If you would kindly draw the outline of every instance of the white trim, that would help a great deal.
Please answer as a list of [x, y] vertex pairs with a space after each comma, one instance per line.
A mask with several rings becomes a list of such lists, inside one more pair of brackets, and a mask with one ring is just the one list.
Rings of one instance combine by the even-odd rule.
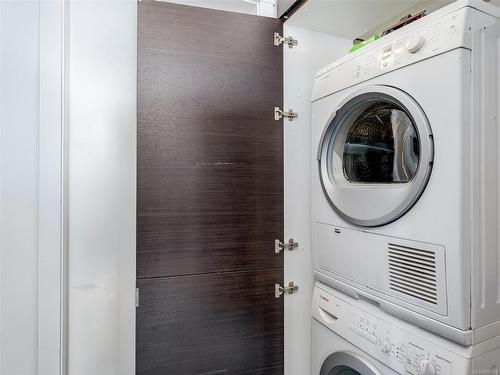
[[63, 79], [61, 87], [62, 95], [61, 115], [62, 123], [62, 137], [63, 141], [61, 171], [62, 169], [61, 183], [62, 197], [61, 218], [62, 226], [61, 249], [61, 270], [60, 274], [61, 282], [60, 297], [61, 295], [60, 314], [61, 319], [60, 324], [61, 328], [60, 333], [61, 350], [60, 355], [60, 361], [61, 375], [69, 375], [68, 364], [68, 311], [68, 286], [69, 282], [68, 269], [69, 246], [68, 241], [68, 198], [69, 150], [69, 81], [69, 37], [70, 23], [69, 19], [70, 5], [70, 0], [63, 0], [62, 23], [61, 27], [63, 28], [61, 45], [62, 51], [61, 57], [62, 59], [62, 73]]
[[[3, 367], [3, 350], [1, 337], [3, 336], [3, 299], [2, 278], [3, 250], [3, 230], [2, 215], [0, 215], [0, 372]], [[2, 26], [2, 18], [3, 6], [0, 4], [0, 146], [4, 143], [2, 142], [3, 126], [3, 90], [1, 90], [3, 86], [3, 55], [4, 51]], [[0, 213], [3, 212], [3, 163], [2, 152], [0, 152]]]
[[259, 13], [258, 11], [259, 16], [271, 17], [272, 18], [277, 18], [277, 1], [275, 0], [259, 0]]
[[276, 0], [244, 0], [242, 1], [247, 2], [255, 5], [257, 10], [256, 12], [258, 16], [261, 16], [273, 18], [277, 18], [277, 9]]
[[38, 238], [39, 255], [38, 262], [38, 314], [37, 341], [38, 350], [37, 375], [63, 375], [65, 366], [66, 340], [65, 320], [66, 312], [65, 283], [65, 255], [66, 251], [65, 240], [64, 190], [65, 140], [65, 60], [64, 35], [66, 30], [65, 13], [66, 3], [62, 1], [40, 1], [40, 40], [39, 133], [38, 156], [39, 160], [38, 213], [39, 217]]
[[2, 374], [30, 375], [37, 374], [38, 346], [38, 265], [39, 197], [38, 188], [39, 184], [38, 163], [39, 128], [40, 38], [40, 3], [36, 1], [4, 1], [0, 3], [2, 16], [0, 23], [2, 28], [1, 53], [2, 84], [1, 93], [2, 116], [1, 121], [2, 142], [0, 149], [2, 156], [1, 172], [2, 176], [2, 207], [0, 225], [2, 248], [2, 284], [0, 300], [2, 313], [0, 342], [2, 362], [0, 370]]

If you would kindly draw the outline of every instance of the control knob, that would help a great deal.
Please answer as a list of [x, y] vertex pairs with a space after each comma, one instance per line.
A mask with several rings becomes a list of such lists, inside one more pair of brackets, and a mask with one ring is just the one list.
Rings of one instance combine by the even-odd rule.
[[436, 369], [434, 365], [428, 360], [421, 360], [419, 363], [418, 367], [419, 369], [419, 375], [436, 375]]
[[387, 341], [383, 342], [382, 345], [381, 350], [382, 352], [387, 354], [387, 353], [391, 352], [391, 344]]
[[425, 41], [425, 39], [422, 35], [416, 34], [414, 34], [410, 36], [406, 42], [405, 46], [406, 50], [410, 53], [415, 53], [422, 48], [423, 45]]

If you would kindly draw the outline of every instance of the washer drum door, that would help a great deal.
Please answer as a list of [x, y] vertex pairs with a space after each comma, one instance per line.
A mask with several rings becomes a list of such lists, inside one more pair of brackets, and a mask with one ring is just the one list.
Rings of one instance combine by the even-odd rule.
[[387, 86], [368, 86], [363, 89], [355, 92], [345, 99], [332, 115], [326, 126], [320, 141], [318, 153], [319, 173], [324, 192], [331, 205], [343, 219], [357, 225], [371, 227], [387, 224], [399, 218], [411, 209], [423, 192], [429, 179], [433, 163], [434, 149], [432, 134], [427, 117], [416, 101], [401, 90]]
[[322, 365], [319, 375], [382, 375], [371, 363], [353, 353], [344, 351], [339, 351], [328, 356]]

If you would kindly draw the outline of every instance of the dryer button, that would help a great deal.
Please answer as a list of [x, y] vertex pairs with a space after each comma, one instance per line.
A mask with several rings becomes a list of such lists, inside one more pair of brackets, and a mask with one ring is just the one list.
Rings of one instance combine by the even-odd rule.
[[405, 46], [406, 50], [410, 53], [415, 53], [422, 48], [423, 44], [424, 46], [425, 39], [422, 35], [416, 34], [414, 34], [410, 36], [406, 42]]

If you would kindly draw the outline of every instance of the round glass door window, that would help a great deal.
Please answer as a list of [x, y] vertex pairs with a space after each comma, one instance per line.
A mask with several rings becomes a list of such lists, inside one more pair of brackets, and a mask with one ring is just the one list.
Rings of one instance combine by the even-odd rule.
[[329, 373], [328, 375], [363, 375], [358, 372], [350, 368], [345, 367], [341, 367], [343, 368], [332, 369]]
[[381, 375], [379, 371], [368, 360], [350, 352], [344, 351], [340, 351], [331, 354], [326, 358], [321, 367], [319, 375]]
[[424, 190], [429, 178], [433, 160], [433, 147], [432, 134], [426, 117], [419, 105], [405, 93], [395, 88], [384, 86], [371, 86], [348, 97], [335, 112], [325, 129], [319, 147], [318, 156], [320, 177], [323, 189], [331, 205], [345, 220], [361, 226], [374, 226], [383, 225], [393, 221], [405, 214], [416, 202]]

